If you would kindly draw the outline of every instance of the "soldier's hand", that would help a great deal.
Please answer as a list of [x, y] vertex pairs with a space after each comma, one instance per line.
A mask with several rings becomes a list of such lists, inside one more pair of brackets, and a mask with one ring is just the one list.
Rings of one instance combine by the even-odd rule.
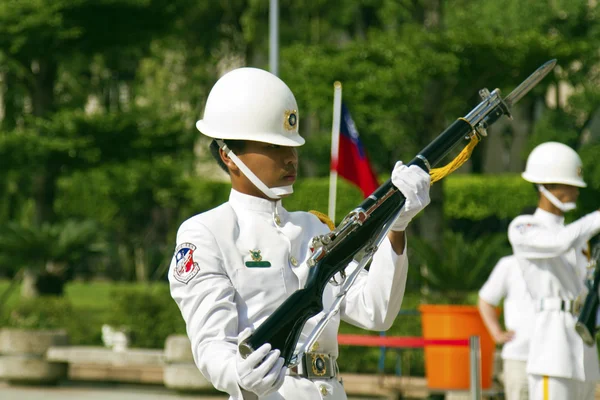
[[493, 338], [496, 343], [498, 343], [502, 344], [514, 339], [515, 333], [514, 331], [501, 331], [494, 334], [493, 333]]
[[419, 167], [415, 165], [408, 167], [399, 160], [395, 166], [391, 178], [392, 182], [400, 191], [404, 196], [406, 200], [399, 216], [390, 229], [396, 231], [404, 231], [411, 220], [417, 214], [430, 203], [430, 199], [429, 192], [431, 179], [430, 175]]
[[[238, 351], [236, 358], [236, 368], [238, 385], [245, 390], [254, 393], [260, 397], [265, 396], [278, 390], [283, 383], [287, 369], [284, 365], [284, 360], [280, 355], [280, 350], [271, 350], [271, 345], [266, 343], [253, 352], [245, 360]], [[247, 328], [238, 336], [238, 345], [251, 334], [251, 329]]]

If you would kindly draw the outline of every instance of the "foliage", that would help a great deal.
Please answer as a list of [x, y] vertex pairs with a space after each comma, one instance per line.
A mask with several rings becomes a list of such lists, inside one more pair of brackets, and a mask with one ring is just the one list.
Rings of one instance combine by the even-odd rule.
[[170, 296], [168, 285], [163, 284], [150, 286], [133, 288], [119, 288], [114, 291], [110, 303], [110, 308], [113, 312], [108, 324], [125, 327], [131, 335], [133, 347], [154, 348], [163, 348], [166, 338], [173, 333], [185, 334], [185, 325], [177, 306]]
[[[77, 51], [85, 51], [90, 52], [106, 50], [113, 46], [123, 47], [145, 44], [155, 35], [166, 30], [172, 22], [173, 12], [178, 11], [176, 2], [166, 2], [151, 0], [103, 0], [90, 2], [86, 1], [55, 1], [48, 3], [42, 0], [10, 0], [0, 3], [0, 46], [20, 59], [52, 55], [57, 56], [65, 56]], [[106, 22], [110, 22], [110, 29], [106, 29]], [[138, 22], [131, 25], [132, 19]]]
[[462, 175], [458, 174], [446, 178], [444, 189], [445, 200], [444, 207], [444, 213], [448, 219], [465, 219], [477, 221], [492, 217], [500, 219], [511, 219], [517, 216], [525, 207], [537, 205], [537, 196], [530, 183], [526, 182], [518, 175]]
[[[197, 170], [204, 144], [194, 129], [194, 120], [199, 118], [210, 87], [222, 72], [240, 65], [267, 68], [268, 42], [268, 4], [264, 1], [193, 2], [188, 0], [81, 0], [73, 1], [9, 0], [0, 4], [0, 96], [2, 100], [0, 127], [0, 223], [17, 222], [25, 226], [61, 223], [72, 218], [94, 220], [110, 240], [99, 272], [121, 279], [136, 279], [132, 265], [145, 264], [150, 276], [159, 277], [170, 257], [176, 228], [187, 217], [218, 205], [227, 198], [227, 186], [207, 181]], [[521, 1], [485, 2], [466, 0], [430, 2], [398, 0], [337, 1], [280, 0], [280, 75], [296, 93], [302, 118], [300, 126], [307, 143], [302, 150], [301, 172], [308, 178], [297, 183], [296, 194], [285, 203], [290, 210], [327, 209], [327, 180], [317, 178], [328, 174], [333, 81], [340, 80], [344, 86], [344, 101], [350, 110], [377, 172], [384, 176], [396, 159], [408, 160], [444, 128], [479, 102], [478, 89], [499, 87], [505, 94], [546, 59], [558, 58], [558, 67], [522, 101], [525, 122], [530, 128], [520, 138], [509, 132], [501, 133], [510, 146], [513, 165], [523, 161], [527, 150], [543, 140], [560, 139], [583, 151], [598, 136], [593, 121], [600, 106], [598, 65], [600, 36], [598, 4], [564, 0], [531, 3], [524, 9]], [[535, 194], [517, 177], [495, 178], [483, 175], [449, 177], [444, 183], [443, 213], [454, 230], [467, 232], [477, 220], [477, 234], [504, 230], [506, 222], [535, 200]], [[357, 190], [341, 181], [336, 214], [338, 221], [362, 200]], [[581, 195], [580, 213], [597, 208], [594, 198], [598, 185]], [[590, 149], [586, 164], [586, 179], [593, 183], [599, 175]], [[471, 164], [473, 171], [484, 172], [478, 151]], [[435, 201], [429, 208], [441, 207], [442, 201]], [[442, 213], [423, 213], [421, 219]]]
[[10, 312], [6, 318], [5, 326], [28, 329], [55, 329], [64, 328], [69, 325], [71, 325], [69, 320], [75, 318], [75, 314], [71, 304], [68, 300], [56, 297], [43, 297], [45, 298], [28, 299], [20, 301]]
[[[444, 179], [444, 195], [445, 199], [444, 212], [445, 216], [448, 220], [459, 219], [478, 221], [488, 218], [511, 219], [519, 215], [523, 208], [537, 204], [537, 196], [531, 185], [515, 174], [489, 175], [481, 175], [453, 174]], [[285, 208], [292, 211], [313, 209], [327, 213], [329, 190], [329, 178], [305, 178], [298, 181], [294, 187], [295, 193], [284, 201]], [[227, 201], [230, 185], [226, 182], [206, 182], [198, 180], [189, 181], [190, 187], [190, 194], [205, 193], [205, 196], [189, 197], [191, 207], [199, 212], [209, 209]], [[362, 201], [362, 195], [356, 187], [343, 179], [338, 179], [336, 210], [336, 219], [339, 223], [342, 218]], [[382, 176], [380, 180], [381, 184], [386, 177]]]
[[574, 213], [578, 216], [582, 216], [585, 214], [594, 210], [600, 209], [600, 205], [598, 199], [600, 199], [600, 163], [598, 163], [598, 156], [600, 153], [600, 144], [596, 143], [584, 146], [580, 151], [580, 155], [582, 159], [584, 167], [584, 179], [588, 185], [588, 187], [580, 190], [580, 196], [578, 202], [578, 208]]
[[7, 224], [0, 232], [0, 269], [27, 267], [34, 269], [43, 269], [49, 261], [58, 264], [64, 264], [71, 267], [84, 265], [93, 256], [101, 254], [105, 251], [105, 242], [98, 228], [97, 224], [90, 220], [81, 221], [67, 220], [63, 223], [55, 224], [44, 224], [39, 228], [12, 223]]
[[410, 259], [413, 267], [421, 266], [427, 270], [421, 274], [422, 282], [429, 292], [429, 302], [439, 303], [441, 298], [453, 304], [462, 304], [470, 292], [479, 290], [491, 272], [495, 264], [501, 257], [511, 253], [506, 234], [489, 235], [466, 241], [462, 233], [444, 232], [443, 250], [437, 250], [426, 242], [416, 237], [408, 242]]
[[[458, 61], [453, 54], [427, 45], [430, 39], [427, 34], [410, 27], [400, 32], [371, 32], [367, 41], [359, 41], [347, 44], [341, 53], [337, 45], [298, 45], [288, 48], [284, 54], [283, 75], [298, 98], [299, 104], [306, 104], [305, 115], [314, 114], [320, 121], [330, 121], [333, 96], [332, 84], [336, 79], [343, 83], [343, 97], [361, 134], [362, 140], [369, 154], [378, 156], [371, 158], [377, 172], [384, 172], [398, 159], [408, 160], [414, 156], [426, 139], [414, 133], [426, 123], [420, 119], [428, 77], [451, 76], [457, 72]], [[328, 148], [328, 135], [305, 132], [310, 137], [306, 151], [319, 155], [321, 159], [328, 156], [323, 150]], [[319, 174], [324, 174], [329, 163], [317, 163]], [[312, 80], [329, 84], [316, 85], [301, 76], [311, 76]], [[323, 130], [330, 129], [326, 123]], [[404, 40], [398, 41], [399, 35]], [[304, 54], [298, 59], [297, 54]]]

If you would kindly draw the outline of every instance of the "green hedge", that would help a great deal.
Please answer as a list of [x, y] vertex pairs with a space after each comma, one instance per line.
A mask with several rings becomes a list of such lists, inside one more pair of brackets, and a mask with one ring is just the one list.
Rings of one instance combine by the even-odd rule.
[[166, 338], [172, 334], [185, 334], [185, 324], [176, 303], [172, 298], [167, 284], [157, 284], [153, 285], [127, 288], [122, 287], [115, 290], [110, 302], [112, 311], [109, 323], [115, 326], [125, 326], [130, 333], [132, 346], [143, 348], [163, 348]]
[[[464, 219], [476, 221], [488, 218], [511, 219], [518, 215], [526, 206], [534, 206], [537, 202], [537, 196], [530, 183], [526, 182], [517, 174], [488, 175], [454, 174], [446, 178], [439, 184], [444, 184], [444, 212], [447, 219]], [[327, 213], [328, 205], [329, 178], [306, 178], [298, 181], [294, 187], [295, 194], [283, 201], [288, 210], [317, 210]], [[227, 201], [230, 186], [228, 182], [208, 182], [190, 178], [188, 182], [189, 188], [187, 194], [190, 213], [198, 213], [209, 209]], [[336, 218], [337, 222], [363, 201], [362, 194], [358, 188], [343, 179], [338, 179]], [[388, 178], [382, 177], [381, 182]]]
[[[32, 299], [22, 299], [16, 290], [0, 312], [0, 326], [36, 329], [63, 328], [69, 333], [71, 345], [102, 345], [101, 328], [104, 323], [117, 327], [126, 327], [131, 335], [131, 347], [163, 349], [167, 336], [174, 333], [185, 334], [185, 325], [177, 306], [171, 297], [167, 283], [138, 284], [99, 282], [89, 283], [71, 282], [66, 285], [66, 297], [43, 297]], [[0, 293], [8, 286], [8, 282], [4, 281], [0, 283]]]
[[518, 174], [504, 175], [462, 175], [458, 174], [446, 178], [444, 189], [444, 214], [449, 219], [455, 219], [482, 220], [488, 218], [511, 219], [520, 214], [524, 207], [537, 205], [537, 195], [531, 184], [525, 181]]

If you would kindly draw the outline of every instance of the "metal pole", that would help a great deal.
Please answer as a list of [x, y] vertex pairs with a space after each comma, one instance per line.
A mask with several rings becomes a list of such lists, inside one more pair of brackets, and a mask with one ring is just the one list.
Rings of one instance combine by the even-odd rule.
[[482, 396], [481, 379], [481, 357], [480, 340], [479, 336], [470, 336], [469, 341], [470, 369], [470, 384], [471, 400], [481, 400]]
[[339, 152], [339, 140], [341, 119], [342, 85], [338, 80], [334, 84], [334, 96], [333, 107], [332, 128], [331, 151], [330, 179], [329, 190], [328, 217], [335, 223], [335, 216], [337, 185], [337, 168]]
[[270, 0], [269, 23], [269, 58], [270, 72], [274, 74], [274, 75], [278, 75], [279, 47], [278, 40], [278, 31], [279, 13], [278, 0]]

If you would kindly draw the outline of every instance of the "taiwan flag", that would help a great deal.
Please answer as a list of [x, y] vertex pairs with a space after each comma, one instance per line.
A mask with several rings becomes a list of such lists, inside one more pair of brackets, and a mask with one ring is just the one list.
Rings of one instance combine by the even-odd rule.
[[337, 172], [342, 177], [353, 183], [361, 189], [365, 198], [367, 197], [379, 187], [378, 181], [369, 161], [366, 150], [360, 140], [358, 132], [349, 112], [345, 105], [341, 104], [341, 111], [339, 141], [339, 147], [337, 153], [337, 158], [333, 155], [330, 169]]

